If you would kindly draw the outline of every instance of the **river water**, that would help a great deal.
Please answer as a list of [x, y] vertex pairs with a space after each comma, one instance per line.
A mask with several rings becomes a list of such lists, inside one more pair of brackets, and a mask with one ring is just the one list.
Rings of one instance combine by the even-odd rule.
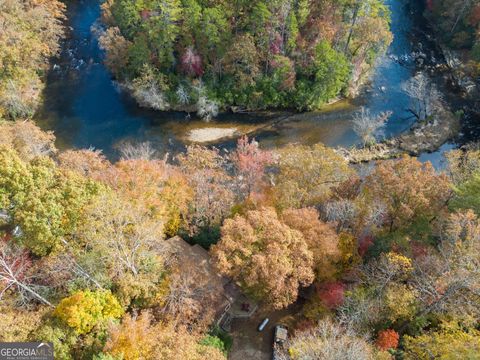
[[[151, 111], [139, 108], [131, 97], [119, 89], [102, 63], [102, 55], [93, 28], [99, 24], [100, 0], [77, 0], [68, 2], [68, 14], [71, 30], [60, 57], [53, 62], [44, 94], [44, 105], [37, 115], [36, 120], [41, 127], [55, 132], [58, 148], [100, 148], [109, 158], [116, 158], [118, 147], [125, 142], [150, 142], [162, 152], [179, 150], [187, 143], [189, 132], [196, 129], [216, 127], [223, 128], [235, 128], [242, 132], [254, 131], [255, 137], [265, 147], [278, 147], [290, 143], [312, 144], [322, 142], [330, 146], [350, 146], [360, 141], [352, 130], [351, 118], [361, 105], [376, 113], [383, 111], [393, 111], [393, 115], [386, 125], [384, 135], [388, 137], [396, 135], [409, 128], [414, 120], [407, 111], [410, 99], [401, 89], [401, 84], [411, 78], [416, 70], [415, 61], [411, 54], [420, 50], [427, 55], [427, 61], [443, 61], [426, 35], [421, 5], [410, 6], [405, 0], [386, 0], [392, 12], [392, 29], [394, 40], [386, 55], [380, 59], [369, 84], [355, 100], [345, 100], [328, 107], [322, 112], [299, 114], [287, 117], [283, 114], [266, 115], [224, 114], [209, 123], [193, 118], [187, 119], [185, 113]], [[424, 160], [439, 161], [439, 155], [424, 155]], [[217, 142], [218, 146], [232, 146], [231, 140]]]

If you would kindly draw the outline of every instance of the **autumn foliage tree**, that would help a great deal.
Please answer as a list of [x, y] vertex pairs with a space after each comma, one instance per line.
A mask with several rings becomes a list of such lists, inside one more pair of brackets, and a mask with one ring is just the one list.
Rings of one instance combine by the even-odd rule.
[[19, 227], [19, 240], [36, 255], [45, 255], [59, 250], [63, 245], [65, 239], [72, 235], [81, 218], [83, 207], [92, 202], [96, 195], [101, 191], [101, 187], [95, 182], [61, 169], [50, 159], [46, 157], [38, 157], [29, 162], [23, 161], [12, 148], [2, 147], [0, 153], [0, 208], [5, 210], [9, 216], [9, 222], [12, 228]]
[[377, 338], [376, 343], [377, 347], [378, 347], [382, 350], [396, 349], [398, 347], [399, 339], [399, 335], [396, 331], [391, 329], [387, 329], [379, 332]]
[[[168, 290], [162, 298], [160, 303], [156, 310], [173, 326], [190, 328], [193, 332], [200, 333], [209, 327], [214, 319], [217, 309], [220, 308], [224, 298], [215, 290], [222, 286], [218, 278], [211, 278], [210, 273], [206, 273], [200, 269], [193, 259], [186, 258], [181, 261], [175, 261], [170, 266], [168, 270]], [[178, 257], [182, 257], [179, 253]]]
[[123, 197], [137, 206], [142, 207], [155, 218], [164, 223], [165, 229], [165, 233], [169, 236], [173, 236], [178, 230], [185, 218], [188, 208], [188, 204], [191, 198], [191, 190], [188, 185], [186, 180], [179, 171], [160, 160], [152, 160], [137, 159], [133, 160], [123, 160], [110, 167], [106, 171], [96, 174], [95, 178], [107, 184], [116, 191]]
[[327, 283], [321, 284], [317, 287], [317, 294], [320, 299], [322, 303], [327, 309], [332, 310], [343, 304], [344, 299], [345, 285], [340, 282], [331, 282]]
[[273, 163], [273, 158], [271, 152], [260, 149], [259, 144], [254, 139], [250, 141], [246, 135], [238, 140], [236, 151], [233, 156], [233, 160], [238, 172], [238, 174], [241, 179], [243, 191], [248, 195], [255, 191], [259, 191], [265, 183], [265, 172], [267, 166]]
[[231, 277], [240, 284], [245, 291], [254, 297], [267, 303], [275, 308], [279, 309], [287, 306], [296, 300], [299, 288], [310, 284], [314, 280], [313, 263], [313, 256], [302, 234], [281, 222], [273, 208], [265, 208], [260, 210], [248, 211], [245, 217], [238, 215], [234, 218], [226, 220], [222, 228], [222, 236], [220, 242], [213, 247], [211, 252], [216, 265], [220, 272]]
[[121, 325], [115, 324], [111, 324], [109, 328], [109, 337], [104, 349], [105, 352], [114, 356], [119, 356], [126, 360], [147, 359], [150, 355], [155, 345], [154, 341], [156, 329], [151, 326], [151, 317], [149, 313], [145, 312], [136, 318], [134, 318], [129, 315], [123, 317]]
[[43, 70], [48, 69], [48, 60], [58, 52], [60, 39], [63, 35], [63, 27], [62, 22], [64, 18], [65, 6], [62, 2], [55, 0], [50, 1], [40, 0], [31, 1], [7, 0], [0, 3], [0, 34], [0, 67], [2, 71], [0, 75], [0, 117], [11, 118], [13, 119], [31, 117], [37, 108], [43, 86], [41, 75]]
[[438, 359], [449, 359], [460, 358], [467, 359], [471, 358], [473, 359], [477, 357], [480, 350], [480, 333], [477, 329], [465, 327], [460, 323], [453, 321], [445, 321], [440, 324], [438, 329], [423, 334], [417, 337], [405, 336], [405, 352], [408, 357], [415, 358], [427, 358], [432, 357]]
[[439, 246], [438, 252], [417, 259], [415, 263], [415, 275], [413, 284], [423, 305], [419, 313], [435, 313], [440, 314], [449, 313], [453, 315], [462, 316], [468, 315], [476, 319], [480, 317], [479, 309], [480, 299], [478, 292], [480, 275], [479, 258], [480, 238], [480, 224], [477, 216], [471, 211], [451, 214], [442, 232], [442, 240]]
[[29, 161], [40, 156], [47, 156], [55, 154], [57, 150], [55, 147], [55, 137], [53, 133], [43, 131], [31, 121], [0, 122], [0, 144], [14, 149], [22, 160]]
[[173, 327], [159, 323], [154, 323], [152, 318], [148, 312], [143, 312], [140, 316], [134, 317], [127, 315], [122, 320], [121, 324], [112, 324], [109, 329], [107, 342], [104, 349], [104, 353], [127, 360], [148, 359], [183, 360], [201, 360], [205, 359], [218, 360], [225, 360], [224, 355], [216, 348], [200, 344], [198, 337], [190, 334], [184, 329], [175, 330]]
[[444, 209], [451, 194], [450, 182], [445, 174], [437, 174], [430, 163], [423, 164], [414, 158], [404, 157], [399, 160], [386, 161], [377, 165], [372, 173], [367, 177], [363, 191], [370, 204], [381, 203], [386, 206], [387, 224], [390, 231], [413, 224], [417, 221], [430, 221]]
[[63, 321], [67, 325], [73, 329], [79, 334], [84, 334], [89, 332], [97, 325], [106, 320], [118, 318], [122, 316], [124, 311], [121, 307], [116, 298], [108, 291], [93, 291], [86, 290], [77, 292], [70, 296], [61, 300], [54, 311], [54, 315]]
[[108, 161], [101, 151], [81, 149], [82, 150], [67, 150], [58, 155], [59, 165], [63, 168], [76, 172], [87, 177], [100, 177], [99, 173], [106, 171], [110, 165]]
[[331, 279], [338, 270], [336, 267], [341, 258], [341, 253], [339, 247], [339, 238], [333, 227], [329, 224], [325, 223], [319, 219], [319, 213], [313, 208], [305, 208], [301, 209], [290, 209], [283, 212], [281, 217], [284, 223], [291, 228], [301, 232], [306, 242], [308, 247], [312, 253], [315, 266], [316, 275], [318, 279]]
[[295, 360], [306, 359], [316, 359], [323, 360], [334, 359], [357, 360], [369, 360], [374, 359], [375, 352], [372, 346], [365, 340], [356, 334], [350, 329], [344, 328], [328, 320], [322, 320], [314, 328], [297, 333], [286, 344], [284, 357], [281, 359], [291, 359]]
[[218, 149], [210, 149], [200, 146], [192, 145], [187, 148], [186, 153], [180, 154], [177, 158], [181, 170], [185, 175], [189, 184], [193, 190], [193, 201], [191, 202], [187, 216], [187, 233], [191, 236], [195, 236], [206, 230], [211, 231], [212, 229], [219, 228], [223, 220], [229, 215], [235, 199], [235, 195], [232, 176], [228, 172], [226, 168], [227, 159], [221, 155]]
[[13, 239], [4, 238], [0, 238], [0, 300], [5, 301], [7, 296], [13, 297], [14, 301], [17, 305], [26, 307], [33, 301], [42, 303], [49, 306], [53, 306], [44, 295], [45, 287], [41, 286], [33, 268], [33, 263], [30, 252], [14, 243]]
[[428, 17], [438, 28], [438, 34], [445, 43], [452, 48], [457, 49], [471, 49], [478, 41], [478, 33], [477, 33], [479, 22], [479, 8], [480, 4], [475, 0], [438, 0], [434, 1], [430, 1], [428, 10], [426, 13]]
[[47, 307], [42, 307], [33, 310], [14, 308], [10, 307], [7, 302], [3, 301], [4, 305], [0, 309], [0, 340], [4, 342], [29, 341], [31, 333], [34, 333], [41, 324], [44, 316], [48, 309]]
[[[172, 1], [167, 3], [139, 0], [110, 0], [103, 5], [103, 18], [108, 27], [101, 41], [107, 52], [106, 60], [117, 78], [133, 87], [133, 92], [140, 104], [163, 110], [174, 108], [197, 108], [197, 113], [208, 119], [218, 111], [213, 111], [217, 106], [262, 109], [269, 107], [316, 109], [348, 88], [349, 82], [358, 83], [372, 66], [377, 55], [385, 50], [392, 39], [389, 29], [389, 11], [381, 0], [369, 0], [364, 2], [327, 0], [319, 2], [308, 2], [304, 0], [294, 0], [242, 2], [205, 2], [196, 0]], [[145, 77], [146, 71], [157, 75]]]
[[350, 169], [344, 158], [322, 144], [317, 144], [312, 146], [294, 145], [290, 145], [279, 151], [278, 170], [278, 174], [275, 180], [276, 183], [275, 188], [277, 206], [281, 208], [299, 208], [309, 206], [314, 206], [327, 200], [330, 196], [332, 187], [338, 185], [347, 179], [351, 173]]
[[106, 194], [84, 210], [86, 220], [79, 228], [77, 234], [77, 244], [80, 248], [77, 255], [78, 259], [93, 273], [97, 274], [102, 284], [115, 284], [120, 299], [125, 306], [133, 302], [141, 304], [148, 304], [156, 298], [157, 289], [161, 288], [164, 270], [163, 266], [164, 262], [159, 250], [164, 237], [163, 223], [157, 219], [152, 218], [142, 207], [138, 207], [112, 194]]

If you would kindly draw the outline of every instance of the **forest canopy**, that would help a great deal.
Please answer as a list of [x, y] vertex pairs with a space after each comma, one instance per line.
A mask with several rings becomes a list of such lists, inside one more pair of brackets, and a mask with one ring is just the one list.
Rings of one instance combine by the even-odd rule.
[[63, 27], [62, 22], [65, 6], [62, 2], [55, 0], [5, 0], [0, 2], [0, 117], [13, 118], [23, 118], [32, 116], [39, 104], [43, 85], [42, 78], [49, 64], [49, 59], [59, 51], [59, 40], [63, 34]]
[[434, 25], [437, 31], [438, 39], [444, 43], [449, 48], [455, 50], [461, 54], [462, 61], [466, 64], [466, 72], [473, 77], [478, 77], [480, 73], [480, 0], [427, 0], [427, 9], [425, 13], [430, 22]]
[[167, 1], [147, 0], [109, 0], [103, 5], [103, 17], [108, 27], [100, 40], [107, 53], [106, 62], [117, 78], [128, 84], [140, 104], [160, 110], [175, 109], [194, 109], [203, 117], [214, 116], [219, 108], [236, 106], [250, 109], [275, 108], [295, 108], [301, 110], [314, 110], [341, 93], [350, 91], [372, 66], [378, 54], [382, 53], [391, 42], [392, 36], [389, 30], [389, 11], [382, 0], [283, 0], [267, 1], [171, 0]]
[[[0, 342], [38, 341], [52, 343], [58, 360], [225, 360], [239, 344], [253, 345], [251, 340], [236, 332], [228, 333], [231, 310], [258, 308], [257, 314], [289, 314], [281, 320], [270, 315], [269, 327], [259, 336], [255, 317], [249, 319], [255, 343], [285, 319], [289, 336], [277, 354], [281, 360], [479, 359], [480, 347], [480, 145], [471, 144], [445, 154], [444, 171], [407, 155], [394, 159], [352, 165], [340, 151], [322, 145], [291, 144], [275, 150], [266, 149], [244, 135], [231, 150], [192, 145], [176, 156], [158, 153], [149, 143], [124, 144], [115, 163], [96, 149], [57, 150], [54, 133], [44, 131], [28, 119], [39, 103], [43, 77], [49, 58], [58, 52], [64, 6], [55, 0], [0, 0]], [[206, 119], [223, 107], [236, 106], [248, 108], [285, 107], [313, 110], [340, 93], [351, 91], [391, 40], [388, 11], [381, 0], [274, 0], [270, 1], [180, 0], [105, 0], [102, 14], [108, 26], [99, 40], [107, 51], [106, 62], [118, 79], [128, 86], [141, 104], [159, 109], [177, 108], [195, 109]], [[478, 9], [478, 0], [440, 0], [429, 3], [453, 34], [468, 29], [467, 49], [475, 49], [476, 23], [465, 23], [467, 11]], [[377, 129], [391, 115], [361, 111], [361, 117], [374, 119]], [[372, 130], [362, 133], [365, 146], [373, 141]], [[424, 102], [417, 118], [426, 119], [429, 115]], [[422, 83], [417, 76], [411, 87]], [[456, 11], [448, 14], [448, 3]]]
[[[438, 174], [431, 165], [407, 156], [363, 166], [352, 166], [334, 150], [323, 145], [291, 145], [275, 152], [262, 149], [257, 142], [242, 137], [230, 153], [193, 144], [175, 158], [166, 159], [145, 144], [123, 148], [121, 159], [113, 164], [97, 150], [56, 150], [52, 133], [45, 133], [29, 121], [0, 122], [0, 341], [52, 341], [57, 359], [150, 359], [181, 360], [226, 359], [228, 335], [217, 329], [225, 304], [222, 279], [267, 311], [296, 308], [289, 325], [292, 331], [282, 359], [428, 359], [431, 353], [437, 358], [476, 358], [480, 336], [479, 253], [480, 244], [479, 195], [480, 152], [475, 146], [447, 153], [447, 170]], [[207, 272], [198, 257], [181, 257], [190, 252], [198, 254], [200, 248], [212, 270]], [[183, 244], [180, 251], [170, 252], [172, 244]]]

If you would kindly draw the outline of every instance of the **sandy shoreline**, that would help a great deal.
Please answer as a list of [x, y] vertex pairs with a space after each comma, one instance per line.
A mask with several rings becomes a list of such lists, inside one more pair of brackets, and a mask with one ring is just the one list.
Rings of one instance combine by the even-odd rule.
[[190, 130], [187, 136], [187, 140], [192, 142], [201, 143], [206, 143], [220, 140], [224, 138], [234, 137], [238, 132], [238, 128], [220, 128], [210, 127], [208, 128], [203, 128]]

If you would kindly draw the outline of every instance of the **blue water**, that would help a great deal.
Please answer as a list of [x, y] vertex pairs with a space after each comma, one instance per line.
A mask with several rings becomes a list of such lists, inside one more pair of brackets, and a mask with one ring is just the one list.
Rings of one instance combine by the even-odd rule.
[[[57, 137], [57, 145], [61, 148], [94, 148], [103, 150], [109, 157], [115, 157], [116, 150], [123, 142], [140, 142], [149, 141], [161, 151], [176, 151], [185, 143], [185, 136], [188, 131], [206, 126], [204, 122], [197, 119], [187, 120], [183, 113], [149, 111], [138, 107], [129, 96], [118, 88], [102, 63], [102, 55], [92, 26], [98, 25], [100, 14], [99, 0], [78, 0], [68, 2], [68, 14], [72, 30], [60, 58], [52, 66], [44, 96], [44, 106], [37, 116], [37, 121], [43, 129], [53, 130]], [[394, 114], [385, 127], [385, 137], [395, 135], [409, 128], [413, 120], [406, 111], [410, 100], [401, 89], [401, 84], [413, 76], [415, 69], [414, 62], [407, 56], [416, 50], [419, 37], [427, 48], [429, 43], [415, 29], [421, 20], [421, 9], [410, 9], [403, 0], [386, 0], [392, 11], [392, 29], [394, 40], [387, 53], [379, 62], [370, 84], [357, 99], [318, 113], [299, 114], [256, 132], [256, 137], [265, 147], [276, 147], [291, 143], [311, 144], [321, 142], [331, 146], [351, 146], [359, 141], [350, 124], [352, 116], [359, 106], [366, 106], [374, 113], [390, 110]], [[255, 125], [263, 122], [268, 125], [273, 120], [245, 115], [227, 114], [212, 122], [207, 126], [224, 126]], [[398, 61], [401, 57], [406, 57], [406, 61]]]

